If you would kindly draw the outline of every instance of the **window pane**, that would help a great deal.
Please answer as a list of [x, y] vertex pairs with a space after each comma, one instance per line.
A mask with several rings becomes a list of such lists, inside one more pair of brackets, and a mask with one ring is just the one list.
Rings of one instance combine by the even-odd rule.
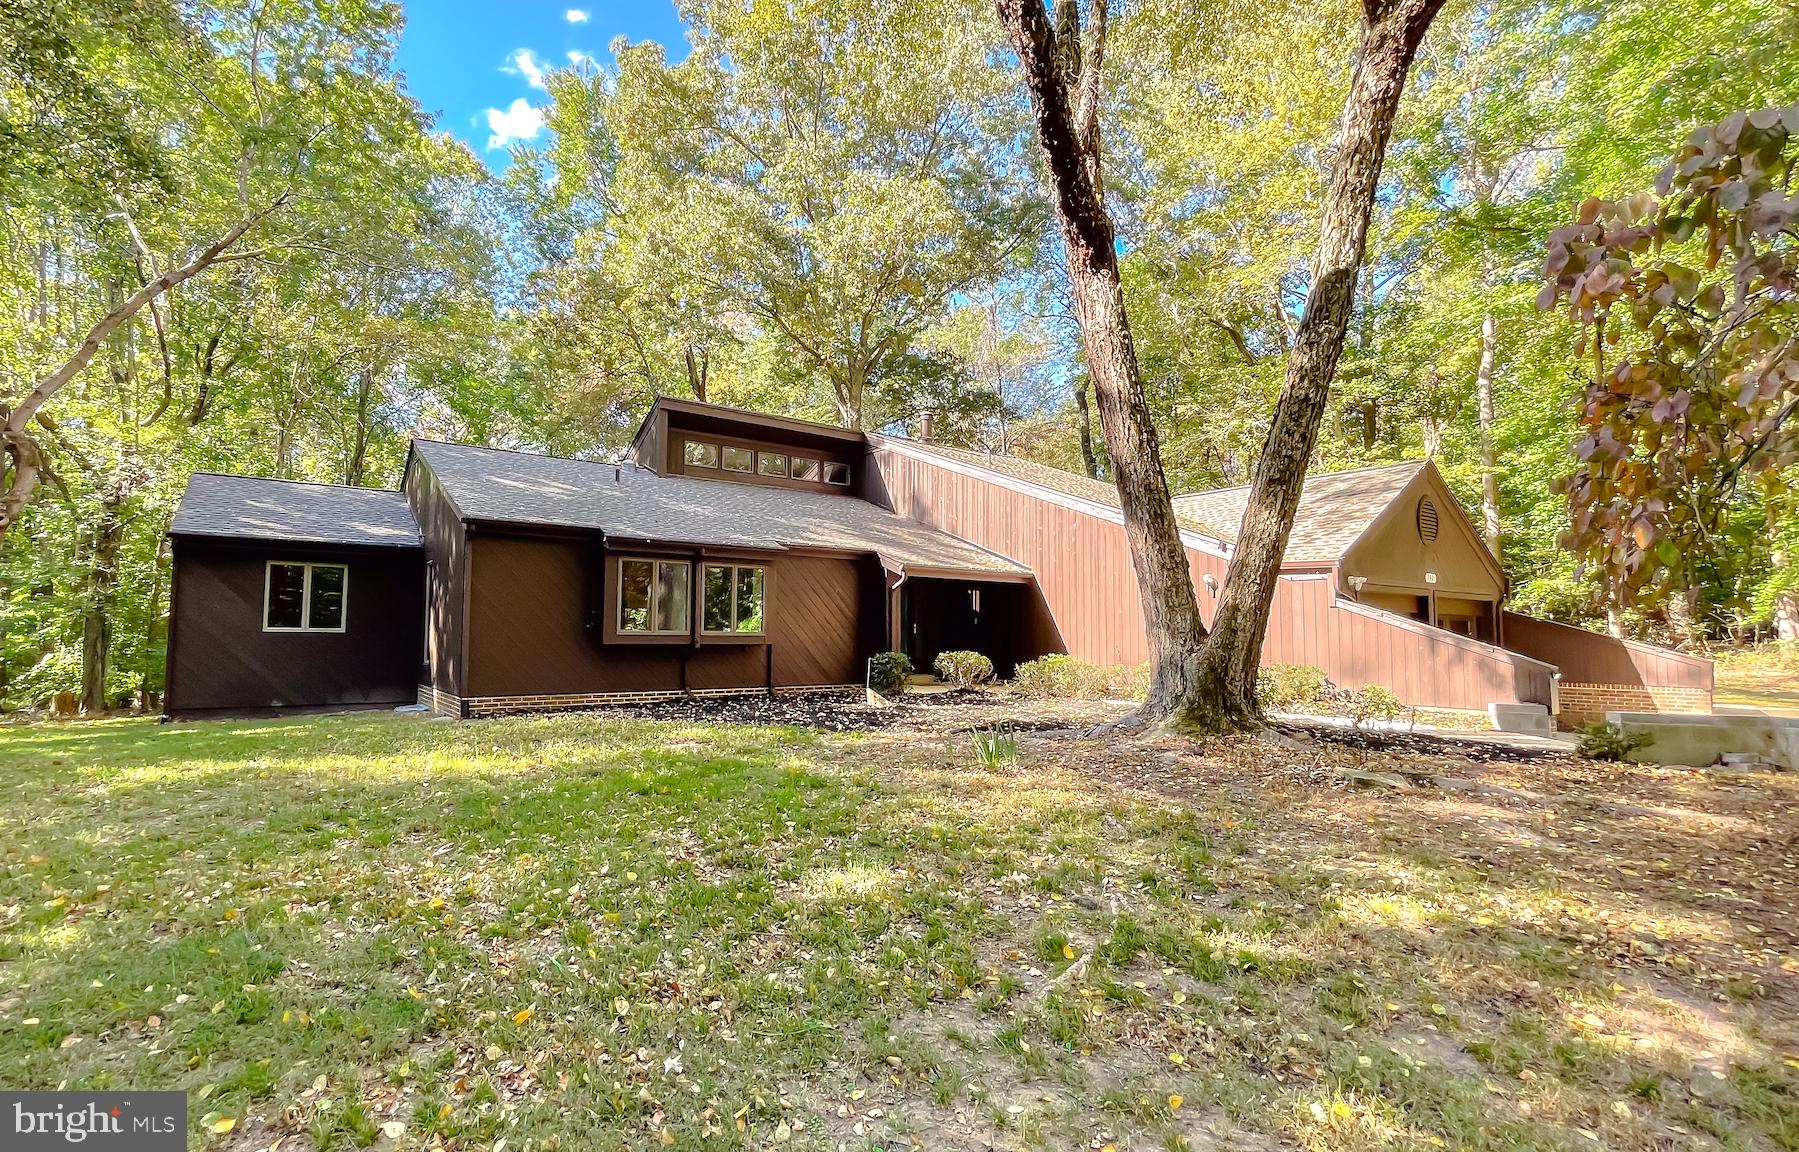
[[665, 562], [657, 565], [656, 616], [656, 630], [668, 632], [684, 632], [688, 631], [690, 566], [684, 562]]
[[651, 630], [650, 610], [651, 606], [650, 589], [655, 565], [649, 561], [623, 559], [620, 563], [620, 631], [646, 632]]
[[304, 623], [304, 596], [305, 566], [298, 564], [274, 564], [269, 567], [265, 626], [272, 628], [301, 628]]
[[791, 462], [791, 475], [793, 479], [817, 482], [820, 474], [819, 462], [816, 460], [796, 457]]
[[728, 632], [732, 629], [731, 601], [732, 595], [731, 568], [725, 566], [705, 565], [703, 580], [703, 610], [702, 631], [713, 633]]
[[684, 462], [690, 466], [713, 468], [718, 466], [718, 449], [716, 445], [693, 441], [686, 441], [684, 451]]
[[759, 470], [762, 475], [784, 477], [788, 475], [788, 459], [786, 455], [773, 453], [760, 453], [759, 458]]
[[847, 486], [850, 482], [850, 470], [847, 464], [839, 462], [827, 462], [824, 467], [825, 480], [829, 483]]
[[763, 605], [764, 569], [745, 567], [736, 569], [736, 596], [737, 614], [736, 631], [743, 633], [761, 633], [763, 629]]
[[724, 469], [739, 472], [749, 472], [753, 470], [755, 454], [752, 450], [727, 446], [723, 450], [722, 457]]
[[314, 629], [338, 629], [344, 627], [344, 595], [346, 580], [346, 568], [341, 566], [313, 566], [309, 613], [307, 626]]

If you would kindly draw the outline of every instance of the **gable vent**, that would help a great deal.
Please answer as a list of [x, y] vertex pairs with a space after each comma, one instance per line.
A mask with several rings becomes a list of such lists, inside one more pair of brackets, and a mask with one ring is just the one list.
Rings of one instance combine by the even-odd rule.
[[1420, 538], [1426, 543], [1436, 542], [1439, 534], [1439, 515], [1435, 504], [1428, 496], [1420, 500], [1417, 509], [1417, 528]]

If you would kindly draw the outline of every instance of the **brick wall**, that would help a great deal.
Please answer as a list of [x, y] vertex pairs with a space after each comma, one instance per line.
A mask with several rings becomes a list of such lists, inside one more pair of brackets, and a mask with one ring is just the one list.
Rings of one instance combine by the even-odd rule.
[[433, 715], [462, 718], [462, 700], [453, 694], [439, 690], [430, 685], [422, 684], [418, 686], [417, 702], [430, 710]]
[[[765, 695], [768, 689], [760, 687], [723, 688], [685, 691], [650, 691], [472, 697], [462, 698], [421, 685], [419, 689], [419, 703], [431, 709], [434, 714], [455, 717], [487, 717], [511, 714], [577, 710], [609, 705], [688, 699]], [[782, 686], [774, 689], [776, 696], [860, 690], [861, 685], [851, 684]]]
[[1713, 706], [1712, 692], [1704, 688], [1580, 683], [1563, 682], [1559, 687], [1560, 712], [1557, 720], [1563, 728], [1577, 728], [1603, 717], [1611, 711], [1712, 714]]

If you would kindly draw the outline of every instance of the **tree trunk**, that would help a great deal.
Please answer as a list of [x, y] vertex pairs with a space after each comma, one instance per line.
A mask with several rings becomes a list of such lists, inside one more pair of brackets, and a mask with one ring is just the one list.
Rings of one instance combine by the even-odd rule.
[[1486, 542], [1496, 559], [1501, 555], [1501, 532], [1494, 433], [1495, 413], [1493, 379], [1497, 350], [1497, 321], [1494, 313], [1488, 312], [1482, 322], [1480, 356], [1476, 380], [1481, 464], [1482, 468], [1482, 509]]
[[1362, 41], [1338, 138], [1306, 304], [1296, 332], [1280, 399], [1255, 472], [1245, 517], [1210, 634], [1200, 654], [1196, 679], [1174, 720], [1178, 726], [1205, 731], [1236, 730], [1258, 722], [1254, 688], [1267, 623], [1283, 557], [1354, 306], [1357, 280], [1386, 146], [1410, 64], [1443, 0], [1365, 0]]
[[345, 483], [350, 486], [361, 486], [364, 480], [369, 436], [369, 422], [373, 387], [372, 382], [373, 370], [372, 365], [360, 374], [357, 396], [356, 422], [351, 456], [346, 471]]
[[702, 348], [696, 358], [694, 347], [690, 345], [685, 350], [685, 363], [690, 386], [695, 399], [702, 403], [706, 402], [707, 380], [709, 364], [709, 352]]
[[1069, 279], [1114, 484], [1117, 488], [1145, 623], [1150, 659], [1150, 684], [1137, 722], [1152, 722], [1169, 714], [1191, 691], [1190, 668], [1204, 632], [1136, 359], [1118, 271], [1114, 232], [1103, 201], [1097, 120], [1107, 0], [1094, 0], [1090, 37], [1082, 50], [1073, 0], [1057, 0], [1057, 31], [1040, 0], [998, 0], [999, 16], [1018, 52], [1064, 242]]
[[1087, 476], [1093, 479], [1100, 479], [1099, 465], [1095, 455], [1090, 412], [1086, 380], [1080, 380], [1075, 384], [1074, 394], [1077, 416], [1077, 425], [1082, 462]]
[[42, 452], [27, 428], [44, 404], [86, 368], [111, 334], [153, 300], [220, 261], [225, 255], [254, 225], [286, 203], [289, 193], [284, 193], [265, 208], [244, 218], [187, 262], [156, 277], [106, 313], [89, 331], [70, 356], [35, 385], [16, 405], [0, 405], [0, 450], [8, 459], [4, 490], [0, 492], [0, 543], [28, 503], [42, 473]]
[[103, 499], [99, 519], [94, 528], [84, 597], [81, 705], [82, 712], [92, 715], [105, 711], [108, 705], [106, 691], [112, 644], [112, 600], [118, 577], [118, 563], [124, 528], [121, 512], [124, 497], [121, 487], [114, 487]]

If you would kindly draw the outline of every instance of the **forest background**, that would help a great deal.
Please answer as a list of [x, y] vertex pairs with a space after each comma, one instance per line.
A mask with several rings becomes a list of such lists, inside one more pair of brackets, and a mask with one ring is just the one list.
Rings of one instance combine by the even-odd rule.
[[[543, 75], [545, 132], [495, 174], [412, 100], [393, 60], [405, 13], [392, 3], [0, 0], [0, 396], [10, 405], [70, 357], [100, 318], [248, 221], [214, 263], [127, 317], [29, 423], [44, 460], [39, 492], [0, 544], [0, 702], [22, 708], [67, 691], [115, 704], [160, 691], [168, 582], [167, 525], [188, 473], [203, 469], [392, 487], [412, 436], [613, 459], [657, 392], [878, 429], [909, 431], [931, 410], [938, 439], [1106, 476], [1053, 228], [1014, 61], [990, 5], [939, 0], [684, 1], [689, 44], [624, 43]], [[1787, 428], [1776, 465], [1729, 478], [1706, 523], [1630, 589], [1585, 569], [1563, 540], [1592, 370], [1567, 307], [1537, 307], [1551, 235], [1595, 196], [1618, 201], [1646, 191], [1690, 133], [1744, 111], [1799, 103], [1799, 9], [1778, 0], [1458, 0], [1437, 19], [1415, 67], [1390, 149], [1352, 326], [1315, 467], [1332, 470], [1431, 455], [1501, 556], [1518, 610], [1688, 646], [1735, 642], [1797, 624], [1799, 525]], [[1177, 492], [1246, 482], [1271, 415], [1299, 309], [1357, 35], [1357, 11], [1335, 0], [1139, 0], [1114, 12], [1101, 123], [1128, 304], [1170, 485]]]

